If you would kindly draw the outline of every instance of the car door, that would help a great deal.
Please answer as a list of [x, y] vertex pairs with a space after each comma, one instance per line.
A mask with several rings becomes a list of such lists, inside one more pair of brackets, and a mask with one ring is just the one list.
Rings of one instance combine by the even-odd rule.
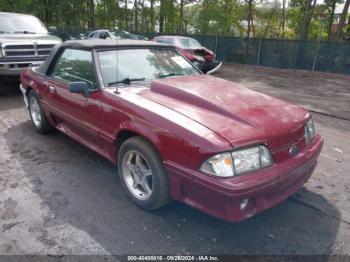
[[[100, 104], [99, 100], [101, 93], [97, 83], [97, 79], [95, 73], [93, 60], [91, 51], [68, 48], [64, 50], [51, 68], [47, 82], [49, 92], [47, 97], [47, 101], [49, 105], [52, 116], [58, 127], [60, 129], [69, 135], [73, 137], [82, 143], [97, 151], [103, 150], [100, 145], [98, 137], [99, 130], [100, 108]], [[87, 98], [83, 94], [77, 93], [71, 93], [69, 90], [69, 83], [83, 81], [89, 84], [90, 90], [90, 94]]]

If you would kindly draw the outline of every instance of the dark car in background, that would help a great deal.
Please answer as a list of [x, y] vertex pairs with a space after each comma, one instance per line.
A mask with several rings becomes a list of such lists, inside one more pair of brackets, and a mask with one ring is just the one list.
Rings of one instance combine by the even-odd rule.
[[105, 29], [100, 29], [102, 30], [97, 30], [93, 31], [88, 34], [88, 38], [110, 39], [121, 39], [140, 40], [148, 40], [148, 38], [140, 35], [133, 34], [127, 31], [123, 30], [112, 30], [112, 31]]
[[150, 40], [173, 46], [175, 46], [181, 53], [184, 56], [200, 69], [203, 73], [210, 74], [216, 72], [222, 66], [222, 62], [216, 60], [216, 54], [212, 51], [207, 48], [202, 46], [198, 41], [192, 38], [180, 36], [157, 36]]
[[75, 32], [65, 31], [60, 30], [60, 31], [55, 34], [63, 40], [63, 41], [74, 40], [83, 40], [87, 39], [87, 35], [85, 33], [81, 32]]
[[14, 13], [0, 12], [0, 80], [16, 78], [17, 79], [22, 69], [34, 65], [38, 65], [45, 61], [54, 45], [62, 42], [60, 38], [49, 34], [48, 30], [39, 19], [31, 15]]

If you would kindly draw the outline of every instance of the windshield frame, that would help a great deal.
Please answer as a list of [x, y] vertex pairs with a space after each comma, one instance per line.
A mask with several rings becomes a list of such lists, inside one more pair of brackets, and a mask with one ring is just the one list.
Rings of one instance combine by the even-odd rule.
[[[27, 34], [29, 35], [33, 33], [39, 35], [45, 35], [49, 34], [49, 33], [46, 27], [39, 18], [36, 17], [32, 15], [24, 14], [7, 14], [2, 17], [8, 20], [14, 19], [19, 17], [22, 19], [30, 19], [33, 21], [35, 21], [42, 27], [40, 31], [26, 30], [28, 33], [23, 33], [23, 34]], [[6, 31], [4, 31], [0, 29], [1, 32], [5, 32], [2, 34], [20, 34], [22, 33], [16, 33], [17, 31], [19, 32], [23, 31], [21, 29], [17, 29], [14, 31], [10, 32], [5, 30]]]
[[[176, 48], [169, 46], [151, 46], [145, 45], [143, 46], [121, 46], [113, 47], [97, 48], [93, 49], [93, 59], [95, 64], [98, 82], [99, 82], [99, 86], [101, 89], [110, 88], [111, 88], [104, 84], [104, 83], [101, 70], [101, 66], [100, 62], [99, 55], [98, 53], [108, 51], [129, 50], [153, 49], [162, 50], [170, 50], [175, 52], [184, 59], [191, 65], [198, 75], [203, 75], [203, 71], [202, 73], [197, 67], [193, 65], [193, 63], [180, 53]], [[157, 79], [149, 80], [150, 79], [144, 81], [152, 81]]]

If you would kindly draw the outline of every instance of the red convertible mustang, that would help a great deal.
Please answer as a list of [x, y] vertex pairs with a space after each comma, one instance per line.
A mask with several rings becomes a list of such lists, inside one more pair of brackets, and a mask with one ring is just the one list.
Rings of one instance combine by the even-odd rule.
[[135, 204], [142, 208], [150, 210], [160, 208], [172, 199], [178, 200], [212, 215], [230, 221], [239, 221], [252, 216], [281, 202], [297, 191], [310, 177], [315, 167], [323, 142], [321, 136], [317, 134], [310, 114], [302, 108], [251, 90], [234, 83], [202, 74], [174, 48], [157, 43], [129, 40], [87, 40], [83, 41], [68, 41], [55, 47], [46, 62], [39, 67], [26, 69], [21, 75], [21, 88], [34, 127], [40, 133], [47, 133], [56, 128], [110, 160], [117, 165], [120, 179], [124, 191]]

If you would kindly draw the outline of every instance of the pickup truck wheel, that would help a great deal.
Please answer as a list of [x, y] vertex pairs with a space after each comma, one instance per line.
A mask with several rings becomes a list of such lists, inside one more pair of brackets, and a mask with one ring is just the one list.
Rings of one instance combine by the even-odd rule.
[[120, 148], [118, 156], [118, 171], [123, 189], [130, 199], [139, 207], [148, 210], [153, 210], [158, 209], [170, 202], [169, 185], [167, 173], [162, 163], [161, 157], [152, 145], [144, 139], [140, 137], [132, 137], [123, 143]]
[[28, 95], [28, 107], [30, 116], [32, 123], [35, 128], [39, 133], [44, 134], [52, 132], [54, 128], [48, 121], [46, 117], [45, 113], [40, 103], [40, 101], [39, 97], [35, 91], [31, 90]]

